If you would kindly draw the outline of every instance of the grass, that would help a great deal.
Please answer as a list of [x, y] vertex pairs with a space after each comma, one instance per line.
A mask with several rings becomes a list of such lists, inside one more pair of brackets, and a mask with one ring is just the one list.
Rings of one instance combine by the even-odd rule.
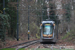
[[[52, 50], [50, 48], [39, 48], [36, 50]], [[3, 48], [5, 49], [0, 49], [1, 50], [15, 50], [15, 48]], [[75, 50], [73, 49], [55, 49], [55, 47], [53, 50]], [[21, 48], [21, 49], [18, 50], [33, 50], [35, 49], [30, 49]]]
[[[37, 50], [52, 50], [50, 48], [38, 48], [40, 49], [35, 49]], [[53, 50], [75, 50], [73, 49], [55, 49], [55, 47]], [[34, 50], [34, 49], [30, 49], [33, 50]]]
[[1, 50], [15, 50], [15, 48], [3, 48], [5, 49], [0, 49]]
[[[5, 49], [0, 49], [1, 50], [15, 50], [17, 48], [3, 48]], [[18, 49], [21, 50], [25, 50], [25, 48], [20, 48], [22, 49]]]
[[75, 50], [73, 49], [61, 49], [64, 50]]
[[18, 49], [21, 50], [25, 50], [25, 48], [20, 48], [22, 49]]

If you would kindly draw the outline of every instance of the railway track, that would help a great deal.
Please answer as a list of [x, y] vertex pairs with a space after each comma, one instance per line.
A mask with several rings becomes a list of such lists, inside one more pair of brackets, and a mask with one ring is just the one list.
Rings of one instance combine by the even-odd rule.
[[64, 49], [62, 50], [69, 49], [74, 49], [74, 46], [66, 46], [65, 44], [61, 45], [63, 44], [60, 45], [56, 43], [57, 44], [49, 43], [50, 44], [46, 43], [47, 44], [42, 43], [38, 43], [33, 46], [29, 47], [30, 48], [34, 48], [34, 50], [40, 49], [41, 50], [43, 48], [49, 49], [52, 50], [61, 50]]
[[8, 47], [6, 48], [13, 48], [13, 47], [17, 49], [15, 50], [18, 50], [22, 48], [34, 48], [34, 50], [40, 49], [43, 48], [47, 48], [51, 50], [57, 49], [61, 50], [62, 49], [71, 49], [75, 47], [71, 46], [67, 46], [63, 44], [64, 45], [60, 44], [60, 45], [57, 43], [40, 43], [39, 40], [32, 40], [34, 41], [30, 41], [28, 42], [22, 43]]
[[38, 42], [39, 42], [39, 40], [35, 40], [35, 41], [26, 42], [26, 43], [17, 47], [16, 50], [19, 50], [21, 48], [25, 48]]
[[19, 50], [21, 48], [25, 48], [38, 42], [40, 41], [38, 40], [32, 40], [34, 41], [30, 41], [18, 44], [7, 47], [5, 48], [16, 48], [16, 50]]

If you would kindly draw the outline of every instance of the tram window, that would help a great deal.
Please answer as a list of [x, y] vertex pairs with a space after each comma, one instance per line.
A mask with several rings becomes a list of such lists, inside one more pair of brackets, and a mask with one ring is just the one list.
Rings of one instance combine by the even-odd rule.
[[45, 25], [43, 29], [43, 33], [49, 35], [53, 33], [53, 26], [49, 25]]

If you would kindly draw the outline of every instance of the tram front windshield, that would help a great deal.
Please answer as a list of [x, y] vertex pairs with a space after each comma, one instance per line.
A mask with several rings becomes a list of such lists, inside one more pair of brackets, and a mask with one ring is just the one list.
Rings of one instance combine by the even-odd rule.
[[44, 28], [43, 32], [44, 31], [43, 33], [46, 35], [49, 35], [53, 33], [53, 26], [52, 26], [49, 24], [45, 24]]

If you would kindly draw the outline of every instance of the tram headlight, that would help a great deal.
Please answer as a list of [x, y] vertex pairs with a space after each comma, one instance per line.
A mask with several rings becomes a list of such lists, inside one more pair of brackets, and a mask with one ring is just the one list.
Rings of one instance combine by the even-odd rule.
[[55, 24], [52, 25], [55, 26]]

